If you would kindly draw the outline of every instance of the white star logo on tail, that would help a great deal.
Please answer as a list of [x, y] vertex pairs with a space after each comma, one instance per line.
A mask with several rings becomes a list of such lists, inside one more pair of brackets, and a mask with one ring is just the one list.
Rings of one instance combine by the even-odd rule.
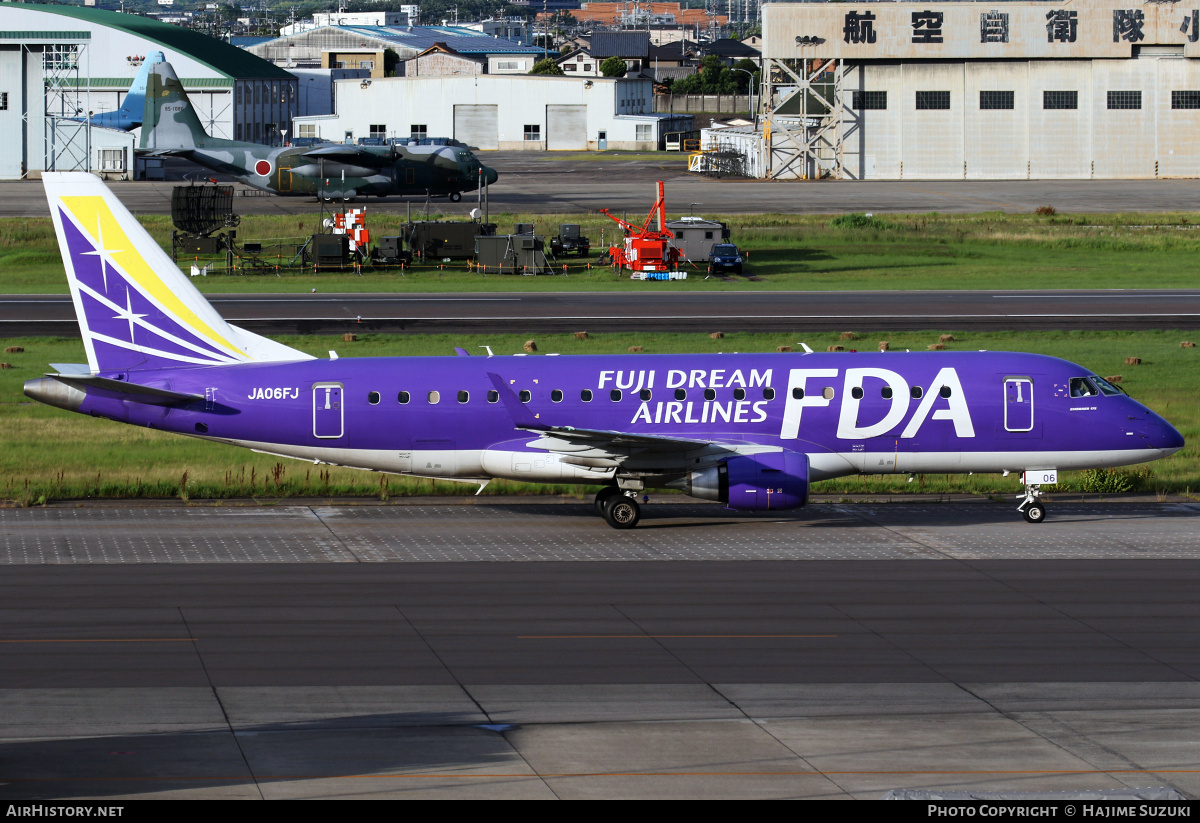
[[118, 315], [113, 316], [113, 319], [123, 319], [127, 321], [129, 325], [129, 338], [130, 342], [134, 342], [134, 322], [141, 319], [148, 315], [142, 314], [133, 314], [131, 306], [131, 295], [127, 286], [126, 292], [127, 304], [123, 311], [117, 306]]
[[106, 249], [104, 244], [103, 231], [99, 215], [97, 215], [97, 227], [98, 249], [91, 251], [82, 252], [83, 255], [88, 255], [100, 257], [105, 295], [107, 292], [107, 270], [111, 262], [111, 254], [120, 253], [124, 251], [119, 249]]

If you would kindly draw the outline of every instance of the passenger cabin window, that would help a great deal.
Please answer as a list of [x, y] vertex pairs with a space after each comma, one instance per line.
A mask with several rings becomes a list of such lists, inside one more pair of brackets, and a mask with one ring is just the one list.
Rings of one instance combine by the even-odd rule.
[[863, 388], [855, 386], [851, 390], [851, 394], [854, 399], [862, 399], [864, 395]]
[[1099, 395], [1099, 390], [1088, 379], [1080, 377], [1070, 378], [1069, 385], [1070, 395], [1072, 398], [1085, 397], [1090, 397]]
[[940, 397], [945, 398], [951, 397], [952, 391], [951, 387], [947, 386], [942, 386], [939, 391]]
[[380, 393], [376, 391], [371, 391], [368, 395], [368, 401], [370, 405], [378, 405], [381, 399]]
[[397, 396], [397, 400], [399, 404], [408, 404], [411, 398], [409, 392], [405, 391], [400, 391]]
[[834, 399], [835, 392], [833, 387], [825, 387], [823, 390], [822, 395], [825, 400], [830, 400]]
[[437, 391], [430, 391], [427, 395], [427, 400], [429, 404], [438, 404], [440, 401], [440, 393]]
[[563, 391], [555, 389], [551, 393], [551, 400], [556, 403], [561, 402], [563, 398]]
[[764, 388], [762, 393], [764, 400], [773, 400], [775, 397], [775, 390], [772, 388]]
[[674, 395], [675, 399], [679, 401], [685, 400], [687, 396], [686, 390], [680, 388], [675, 390]]
[[466, 404], [469, 400], [469, 392], [465, 391], [458, 391], [457, 394], [457, 399], [460, 404]]
[[528, 390], [521, 390], [519, 393], [519, 398], [520, 402], [524, 403], [528, 403], [531, 399], [531, 392]]
[[910, 394], [912, 398], [917, 399], [921, 398], [923, 394], [923, 389], [919, 386], [913, 386], [910, 390]]
[[616, 389], [610, 391], [610, 399], [614, 402], [619, 402], [622, 398], [622, 394], [621, 390], [614, 390]]
[[639, 392], [639, 398], [643, 401], [650, 401], [652, 397], [652, 392], [648, 389], [644, 389]]
[[881, 397], [884, 399], [891, 399], [893, 395], [893, 389], [889, 386], [883, 386], [881, 389]]
[[805, 397], [803, 388], [797, 387], [792, 389], [791, 393], [793, 399], [802, 399]]
[[745, 389], [741, 388], [736, 388], [733, 393], [734, 399], [739, 401], [745, 399], [746, 395]]
[[715, 390], [710, 388], [706, 388], [704, 392], [704, 399], [707, 401], [711, 401], [715, 400], [716, 396]]
[[591, 390], [585, 389], [580, 391], [580, 395], [581, 401], [586, 402], [591, 402], [593, 398], [593, 394]]

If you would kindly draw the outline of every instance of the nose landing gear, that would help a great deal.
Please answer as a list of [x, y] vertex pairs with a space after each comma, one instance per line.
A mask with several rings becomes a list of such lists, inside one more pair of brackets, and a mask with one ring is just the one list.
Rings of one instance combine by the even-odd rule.
[[1039, 523], [1044, 521], [1046, 516], [1046, 508], [1040, 497], [1040, 485], [1032, 484], [1027, 484], [1023, 495], [1017, 496], [1022, 501], [1017, 508], [1028, 523]]

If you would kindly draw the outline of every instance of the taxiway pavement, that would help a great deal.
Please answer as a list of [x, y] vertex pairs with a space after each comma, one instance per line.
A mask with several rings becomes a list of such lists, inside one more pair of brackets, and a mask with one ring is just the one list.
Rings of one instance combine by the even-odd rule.
[[[717, 179], [687, 172], [685, 155], [612, 155], [610, 159], [597, 159], [596, 153], [480, 152], [480, 160], [500, 172], [499, 182], [488, 191], [491, 213], [578, 214], [608, 208], [617, 213], [645, 214], [654, 200], [654, 181], [665, 181], [670, 213], [742, 214], [747, 213], [926, 213], [1031, 212], [1048, 205], [1063, 213], [1200, 211], [1200, 183], [1194, 180], [1171, 179], [1153, 180], [851, 181], [767, 181], [738, 178]], [[170, 215], [171, 190], [187, 175], [196, 178], [229, 179], [181, 160], [168, 160], [168, 180], [159, 182], [113, 182], [112, 189], [134, 214]], [[0, 181], [0, 217], [45, 217], [50, 213], [39, 181]], [[240, 196], [235, 199], [236, 213], [310, 215], [318, 208], [311, 197]], [[399, 212], [425, 210], [425, 198], [360, 199], [374, 211]], [[466, 192], [457, 205], [444, 198], [431, 200], [431, 210], [449, 216], [464, 216], [478, 204], [474, 192]]]
[[[408, 333], [507, 333], [519, 328], [524, 333], [610, 332], [654, 330], [679, 332], [746, 331], [778, 332], [948, 330], [1147, 329], [1200, 329], [1200, 289], [1131, 290], [1009, 291], [618, 293], [293, 294], [215, 294], [207, 296], [223, 317], [242, 327], [264, 334], [371, 332]], [[76, 336], [79, 330], [70, 297], [66, 295], [0, 295], [0, 337], [36, 335]]]
[[877, 797], [889, 789], [1076, 790], [1158, 785], [1200, 795], [1200, 626], [1196, 593], [1200, 578], [1200, 506], [1184, 503], [1053, 503], [1046, 523], [1026, 525], [1007, 504], [819, 504], [789, 517], [738, 516], [704, 504], [651, 504], [635, 531], [613, 532], [582, 505], [522, 505], [491, 501], [472, 505], [304, 506], [84, 506], [0, 511], [0, 798], [278, 797]]

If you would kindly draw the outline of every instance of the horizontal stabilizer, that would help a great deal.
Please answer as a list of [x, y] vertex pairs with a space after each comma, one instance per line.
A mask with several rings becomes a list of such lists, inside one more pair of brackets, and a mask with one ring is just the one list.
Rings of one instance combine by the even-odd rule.
[[179, 406], [205, 400], [204, 395], [176, 392], [166, 389], [142, 385], [93, 375], [65, 374], [46, 374], [46, 376], [72, 387], [81, 389], [94, 388], [110, 394], [117, 394], [127, 401], [159, 406]]
[[87, 364], [72, 364], [50, 363], [59, 375], [89, 375], [93, 372]]

